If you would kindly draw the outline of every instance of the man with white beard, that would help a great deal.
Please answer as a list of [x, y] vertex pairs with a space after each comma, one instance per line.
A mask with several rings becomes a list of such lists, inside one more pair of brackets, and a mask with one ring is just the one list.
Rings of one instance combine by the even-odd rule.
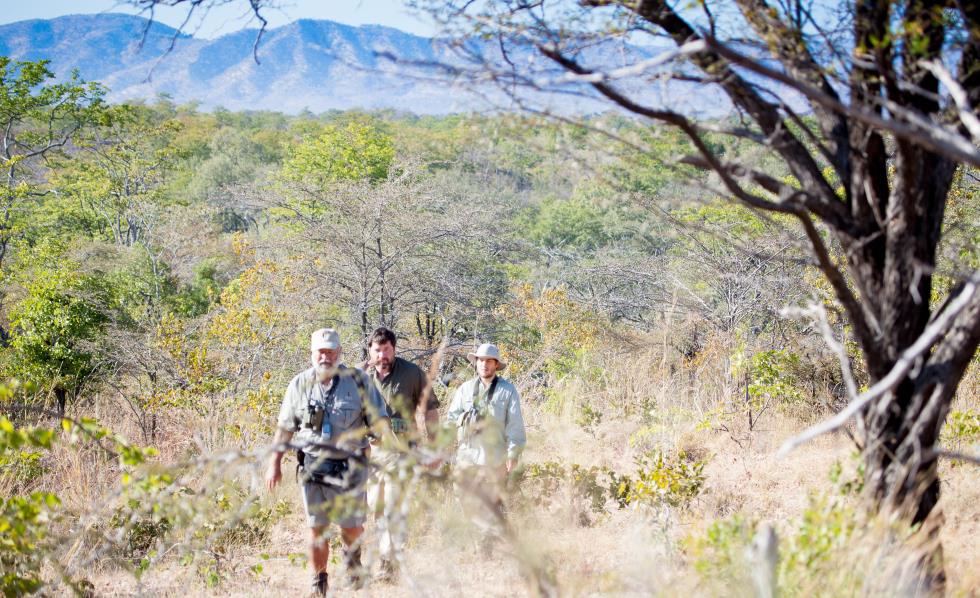
[[[338, 524], [345, 547], [345, 561], [352, 585], [359, 586], [362, 579], [359, 539], [363, 531], [367, 505], [366, 496], [367, 462], [365, 456], [371, 430], [389, 417], [384, 401], [376, 387], [360, 369], [345, 367], [341, 361], [342, 349], [339, 335], [334, 329], [319, 329], [311, 335], [311, 368], [297, 374], [289, 384], [281, 404], [274, 441], [276, 449], [293, 440], [304, 447], [298, 450], [305, 511], [310, 528], [309, 549], [310, 562], [314, 572], [312, 596], [326, 596], [328, 587], [327, 568], [329, 556], [329, 540], [325, 533], [332, 522]], [[265, 477], [270, 491], [281, 481], [282, 451], [273, 450]]]

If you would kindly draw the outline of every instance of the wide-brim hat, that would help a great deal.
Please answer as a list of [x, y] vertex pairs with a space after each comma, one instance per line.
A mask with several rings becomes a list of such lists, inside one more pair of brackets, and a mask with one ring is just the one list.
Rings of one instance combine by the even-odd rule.
[[467, 358], [470, 363], [475, 365], [478, 358], [496, 359], [498, 365], [497, 371], [503, 371], [508, 365], [501, 359], [499, 349], [495, 344], [485, 343], [480, 345], [476, 351], [467, 354]]

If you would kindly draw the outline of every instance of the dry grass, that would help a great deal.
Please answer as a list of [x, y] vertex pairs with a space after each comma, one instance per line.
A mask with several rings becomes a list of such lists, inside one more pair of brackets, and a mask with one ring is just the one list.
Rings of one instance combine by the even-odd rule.
[[[526, 463], [558, 462], [611, 468], [627, 475], [634, 470], [633, 458], [650, 448], [685, 451], [691, 457], [706, 460], [704, 490], [686, 509], [625, 508], [582, 517], [588, 506], [567, 486], [539, 506], [527, 501], [512, 505], [509, 516], [514, 538], [499, 544], [489, 558], [479, 548], [479, 535], [470, 528], [452, 492], [443, 486], [430, 488], [414, 522], [401, 580], [397, 585], [374, 583], [356, 595], [377, 596], [511, 596], [532, 594], [521, 571], [526, 563], [551, 573], [561, 595], [752, 595], [747, 574], [709, 580], [696, 573], [686, 541], [702, 536], [711, 522], [738, 514], [774, 524], [784, 548], [814, 496], [828, 493], [828, 476], [834, 462], [850, 463], [853, 450], [845, 436], [824, 436], [781, 460], [774, 455], [781, 442], [804, 427], [803, 422], [774, 408], [749, 431], [742, 416], [728, 416], [726, 431], [703, 426], [720, 407], [723, 412], [732, 393], [722, 350], [712, 357], [672, 371], [655, 352], [629, 360], [614, 355], [594, 365], [603, 373], [598, 381], [569, 377], [546, 396], [525, 398], [529, 438]], [[296, 596], [307, 591], [309, 574], [303, 562], [292, 562], [290, 556], [304, 551], [306, 533], [297, 489], [288, 473], [286, 483], [272, 496], [260, 492], [263, 506], [285, 498], [292, 512], [274, 524], [262, 545], [231, 545], [219, 559], [220, 585], [209, 587], [197, 564], [181, 565], [176, 557], [163, 559], [137, 581], [129, 571], [107, 563], [88, 572], [99, 596]], [[980, 480], [971, 466], [944, 464], [941, 508], [947, 522], [941, 532], [951, 596], [971, 596], [980, 585], [980, 551], [975, 540], [980, 530]], [[870, 532], [867, 538], [856, 537], [833, 557], [840, 565], [824, 578], [806, 579], [796, 585], [803, 594], [829, 595], [853, 582], [852, 575], [876, 562], [877, 574], [868, 575], [861, 594], [889, 595], [890, 566], [901, 568], [905, 553], [884, 549], [881, 539]], [[111, 466], [94, 467], [66, 454], [58, 457], [58, 477], [71, 483], [60, 492], [76, 507], [96, 499], [112, 477]], [[190, 426], [176, 418], [164, 423], [164, 436], [175, 440], [162, 446], [164, 461], [186, 453]], [[581, 403], [596, 406], [602, 418], [586, 430], [577, 419]], [[344, 587], [342, 566], [333, 561], [330, 575], [339, 597], [356, 593]], [[367, 523], [368, 560], [373, 561], [374, 524]], [[262, 564], [259, 575], [249, 568]]]

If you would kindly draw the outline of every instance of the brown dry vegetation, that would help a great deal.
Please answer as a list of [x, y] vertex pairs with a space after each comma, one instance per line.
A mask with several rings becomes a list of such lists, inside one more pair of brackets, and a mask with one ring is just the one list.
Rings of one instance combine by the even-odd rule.
[[[808, 422], [774, 409], [750, 432], [740, 416], [726, 420], [731, 431], [704, 428], [704, 414], [726, 401], [731, 390], [725, 385], [727, 360], [701, 361], [697, 377], [682, 368], [670, 375], [655, 347], [615, 353], [607, 347], [606, 375], [616, 382], [601, 395], [573, 374], [561, 384], [561, 409], [530, 393], [525, 399], [529, 438], [525, 464], [553, 461], [605, 467], [632, 474], [634, 457], [653, 446], [706, 461], [703, 491], [681, 509], [640, 503], [621, 509], [610, 505], [596, 514], [567, 482], [540, 505], [521, 493], [512, 498], [509, 516], [515, 538], [498, 544], [491, 557], [484, 556], [450, 489], [434, 483], [419, 498], [400, 584], [373, 584], [359, 594], [374, 596], [508, 596], [533, 594], [522, 574], [522, 561], [544, 569], [554, 577], [561, 595], [755, 595], [747, 562], [725, 572], [699, 573], [694, 566], [700, 554], [691, 545], [704, 536], [710, 523], [736, 516], [773, 523], [785, 552], [814, 499], [835, 493], [827, 477], [835, 463], [843, 464], [845, 472], [854, 468], [853, 449], [844, 435], [822, 437], [780, 460], [774, 455], [779, 445]], [[303, 551], [306, 532], [302, 520], [302, 505], [294, 485], [286, 483], [271, 497], [260, 490], [262, 504], [270, 506], [280, 499], [289, 505], [289, 513], [273, 524], [262, 542], [232, 545], [220, 559], [221, 583], [210, 588], [199, 570], [166, 558], [136, 582], [130, 572], [110, 565], [98, 566], [90, 574], [98, 595], [221, 596], [298, 596], [307, 590], [308, 569], [289, 555]], [[908, 553], [883, 549], [884, 532], [872, 523], [829, 552], [834, 567], [805, 574], [785, 588], [792, 595], [891, 595], [896, 588], [893, 567], [900, 568]], [[946, 463], [943, 468], [942, 511], [947, 521], [940, 536], [945, 550], [950, 596], [973, 596], [980, 579], [980, 552], [975, 541], [980, 515], [980, 482], [972, 466]], [[100, 477], [67, 454], [57, 459], [66, 501], [83, 507]], [[178, 457], [192, 437], [194, 421], [169, 421], [162, 434], [168, 438], [161, 461]], [[603, 411], [602, 421], [586, 430], [575, 420], [576, 405], [591, 401]], [[356, 595], [344, 586], [342, 567], [334, 561], [330, 568], [337, 596]], [[975, 375], [956, 407], [977, 407]], [[621, 414], [643, 408], [655, 413], [650, 424]], [[238, 470], [243, 483], [257, 485], [246, 469]], [[367, 524], [368, 552], [373, 548], [374, 525]], [[706, 387], [704, 380], [715, 380], [720, 384]], [[249, 569], [261, 562], [261, 574]]]

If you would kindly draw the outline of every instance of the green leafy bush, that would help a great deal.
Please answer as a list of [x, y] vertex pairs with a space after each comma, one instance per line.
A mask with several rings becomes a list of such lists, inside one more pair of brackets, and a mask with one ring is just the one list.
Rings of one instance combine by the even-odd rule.
[[636, 460], [637, 470], [634, 475], [618, 473], [608, 467], [573, 464], [568, 466], [556, 461], [529, 464], [522, 471], [516, 481], [523, 497], [536, 505], [547, 504], [563, 486], [570, 488], [574, 496], [585, 501], [592, 513], [604, 513], [610, 505], [620, 508], [635, 505], [685, 507], [697, 496], [703, 487], [705, 480], [703, 470], [706, 460], [688, 460], [683, 452], [674, 457], [669, 457], [662, 451], [644, 454]]
[[591, 405], [587, 403], [583, 403], [579, 408], [579, 412], [575, 419], [576, 424], [588, 433], [595, 436], [596, 428], [602, 421], [602, 412]]
[[943, 441], [953, 448], [964, 448], [980, 442], [980, 410], [969, 409], [958, 411], [951, 411], [948, 416], [946, 425], [943, 431]]
[[743, 575], [746, 564], [745, 554], [755, 532], [757, 522], [742, 515], [737, 514], [729, 518], [712, 521], [708, 526], [703, 535], [690, 536], [682, 542], [682, 546], [693, 567], [697, 573], [706, 578], [717, 579], [728, 579], [737, 578]]
[[40, 451], [32, 450], [22, 450], [18, 451], [10, 451], [5, 454], [0, 453], [0, 479], [11, 479], [15, 489], [24, 488], [42, 476], [46, 470], [43, 460], [43, 455]]
[[[750, 422], [755, 421], [770, 409], [779, 409], [785, 412], [791, 412], [807, 405], [807, 394], [803, 392], [799, 372], [801, 368], [801, 361], [799, 356], [786, 349], [759, 351], [747, 357], [741, 349], [732, 355], [732, 374], [735, 379], [744, 381], [744, 409], [748, 411]], [[741, 401], [743, 397], [737, 397]]]
[[[33, 593], [42, 586], [41, 571], [49, 551], [53, 549], [49, 535], [50, 526], [56, 518], [60, 500], [55, 494], [48, 492], [34, 492], [26, 496], [14, 495], [7, 497], [0, 496], [0, 562], [2, 569], [0, 576], [0, 591], [6, 596], [18, 596]], [[25, 448], [50, 449], [55, 436], [54, 430], [42, 428], [18, 428], [6, 417], [0, 415], [0, 460], [11, 461], [11, 455], [19, 456]], [[10, 392], [4, 387], [4, 394]]]
[[[865, 520], [853, 506], [854, 500], [861, 492], [863, 472], [859, 466], [851, 471], [839, 462], [832, 466], [829, 478], [835, 490], [811, 496], [807, 507], [799, 516], [780, 527], [778, 546], [777, 584], [780, 593], [790, 595], [809, 595], [814, 587], [825, 587], [829, 595], [860, 595], [867, 572], [860, 564], [854, 562], [854, 553], [866, 554], [868, 550], [859, 548], [862, 537], [861, 531], [873, 532], [873, 524]], [[682, 541], [685, 554], [706, 584], [723, 583], [730, 587], [750, 587], [750, 568], [759, 565], [752, 562], [753, 549], [752, 544], [759, 527], [758, 519], [742, 514], [711, 522], [702, 533], [689, 536]], [[832, 585], [821, 586], [825, 581], [832, 580]]]
[[626, 504], [644, 504], [653, 506], [668, 505], [672, 507], [684, 507], [699, 495], [706, 479], [703, 471], [706, 460], [689, 460], [683, 451], [672, 457], [662, 451], [651, 451], [636, 458], [637, 472], [634, 480], [630, 478], [623, 494]]

